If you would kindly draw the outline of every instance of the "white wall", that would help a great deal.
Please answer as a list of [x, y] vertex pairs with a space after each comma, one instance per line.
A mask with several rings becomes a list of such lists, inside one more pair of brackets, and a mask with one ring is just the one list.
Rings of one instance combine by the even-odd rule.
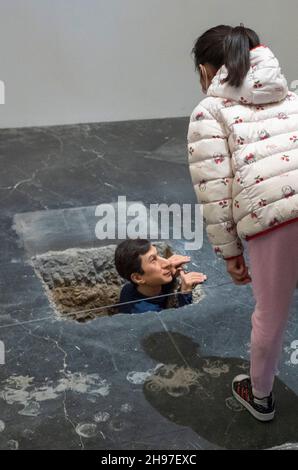
[[298, 78], [298, 68], [296, 55], [298, 6], [297, 0], [249, 0], [207, 0], [203, 1], [195, 0], [0, 0], [0, 78], [5, 84], [5, 104], [0, 106], [0, 127], [10, 127], [124, 120], [181, 116], [188, 115], [196, 103], [202, 98], [190, 53], [194, 40], [207, 29], [218, 24], [230, 24], [235, 26], [241, 22], [254, 29], [260, 34], [262, 42], [269, 45], [279, 58], [283, 70], [290, 82]]

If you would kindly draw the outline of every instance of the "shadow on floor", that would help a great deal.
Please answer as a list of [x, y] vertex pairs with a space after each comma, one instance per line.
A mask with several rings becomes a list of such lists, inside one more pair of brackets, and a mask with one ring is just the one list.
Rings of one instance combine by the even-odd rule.
[[159, 332], [143, 338], [142, 345], [146, 353], [161, 364], [156, 373], [147, 379], [144, 385], [144, 394], [149, 403], [162, 415], [178, 425], [190, 427], [196, 433], [213, 444], [228, 449], [266, 449], [288, 442], [296, 442], [298, 437], [298, 396], [276, 378], [274, 389], [277, 401], [277, 411], [274, 421], [267, 423], [258, 422], [232, 397], [231, 382], [235, 375], [248, 372], [249, 365], [246, 361], [236, 358], [210, 356], [201, 357], [199, 346], [188, 337], [176, 332]]

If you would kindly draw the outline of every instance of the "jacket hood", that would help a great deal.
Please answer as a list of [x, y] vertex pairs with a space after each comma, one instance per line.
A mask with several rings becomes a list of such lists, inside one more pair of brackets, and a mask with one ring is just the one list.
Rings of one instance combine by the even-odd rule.
[[222, 84], [222, 79], [228, 75], [227, 69], [224, 65], [218, 70], [211, 83], [207, 91], [207, 95], [229, 99], [245, 104], [254, 104], [254, 105], [278, 102], [284, 99], [288, 92], [287, 80], [281, 72], [278, 60], [267, 46], [261, 45], [250, 51], [250, 60], [251, 66], [243, 82], [242, 86], [238, 88], [232, 87], [226, 83]]

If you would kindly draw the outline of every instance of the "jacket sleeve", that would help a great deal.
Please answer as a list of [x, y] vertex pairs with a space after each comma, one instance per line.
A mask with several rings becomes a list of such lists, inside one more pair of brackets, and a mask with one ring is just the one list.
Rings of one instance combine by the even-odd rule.
[[190, 293], [182, 294], [183, 293], [178, 294], [178, 303], [179, 307], [182, 307], [186, 305], [192, 304], [193, 299], [191, 291]]
[[233, 219], [232, 207], [233, 207], [232, 195], [233, 173], [227, 133], [223, 124], [212, 115], [206, 108], [199, 104], [194, 110], [190, 118], [188, 133], [188, 156], [191, 176], [198, 202], [203, 203], [203, 214], [208, 238], [216, 254], [225, 259], [233, 258], [243, 253], [242, 243], [237, 234], [236, 225]]

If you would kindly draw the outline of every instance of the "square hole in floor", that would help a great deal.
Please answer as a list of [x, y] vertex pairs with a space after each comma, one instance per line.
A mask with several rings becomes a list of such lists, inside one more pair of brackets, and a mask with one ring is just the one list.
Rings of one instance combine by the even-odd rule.
[[[125, 282], [118, 274], [114, 265], [114, 254], [117, 245], [108, 245], [104, 247], [87, 249], [69, 249], [62, 251], [52, 251], [32, 258], [34, 269], [44, 286], [48, 297], [56, 312], [63, 317], [81, 322], [90, 320], [100, 316], [112, 315], [119, 312], [119, 308], [111, 306], [119, 303], [120, 291]], [[156, 244], [161, 255], [168, 258], [172, 253], [170, 246], [162, 242]]]

